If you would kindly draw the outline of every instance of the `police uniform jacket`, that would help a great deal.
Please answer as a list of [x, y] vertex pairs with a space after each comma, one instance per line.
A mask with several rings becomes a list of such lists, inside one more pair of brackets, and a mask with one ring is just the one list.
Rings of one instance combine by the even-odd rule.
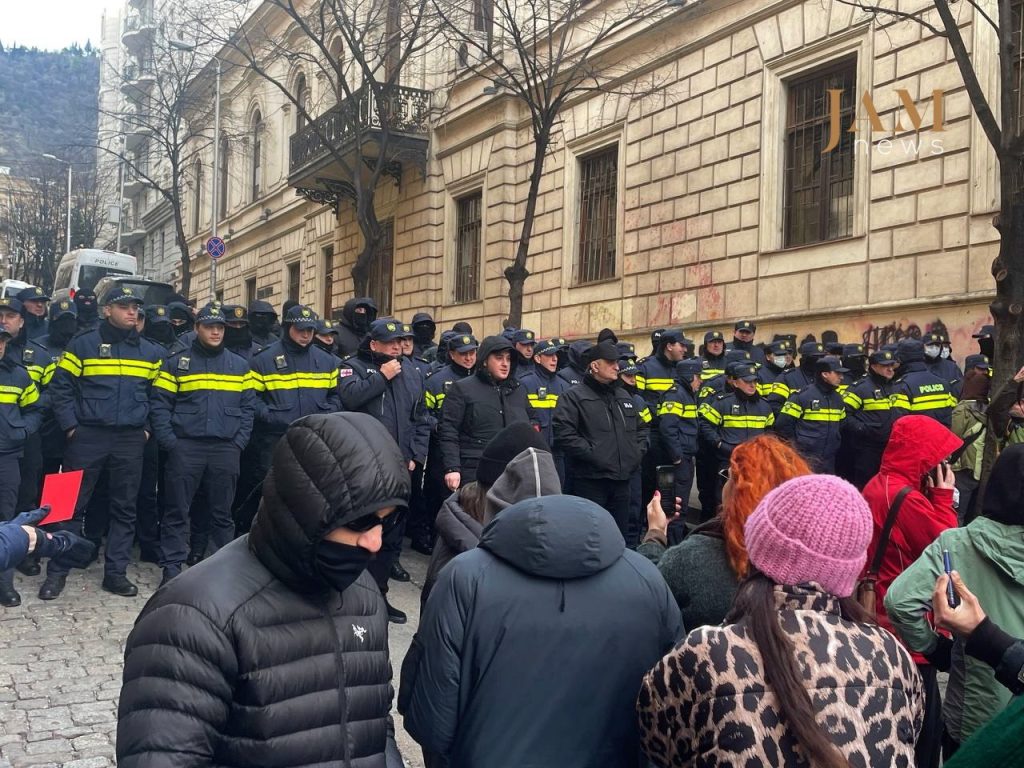
[[582, 383], [571, 388], [560, 397], [553, 418], [553, 429], [556, 443], [570, 461], [570, 471], [573, 476], [586, 478], [625, 481], [640, 465], [647, 440], [646, 431], [633, 398], [619, 383], [602, 384], [588, 374]]
[[901, 376], [894, 384], [893, 405], [895, 412], [895, 418], [907, 414], [914, 414], [930, 416], [948, 428], [952, 423], [952, 411], [956, 404], [956, 399], [951, 392], [947, 383], [933, 374], [924, 362], [909, 362], [901, 366]]
[[289, 338], [284, 338], [261, 351], [252, 359], [253, 384], [257, 395], [256, 422], [261, 429], [271, 433], [283, 433], [291, 422], [306, 415], [341, 411], [341, 403], [338, 391], [338, 359], [312, 344], [304, 348], [296, 344]]
[[791, 394], [775, 421], [775, 429], [778, 434], [793, 441], [798, 450], [805, 455], [828, 459], [837, 455], [841, 442], [842, 421], [846, 418], [845, 404], [839, 391], [818, 380], [800, 391]]
[[675, 363], [660, 356], [654, 356], [645, 359], [640, 365], [636, 378], [637, 389], [645, 399], [657, 424], [657, 411], [666, 394], [675, 385]]
[[700, 440], [721, 460], [727, 460], [735, 447], [741, 443], [762, 434], [774, 424], [774, 413], [767, 401], [756, 394], [752, 397], [743, 396], [734, 391], [704, 402], [698, 410]]
[[43, 386], [46, 375], [46, 370], [49, 365], [56, 362], [55, 358], [59, 358], [61, 351], [55, 356], [44, 346], [39, 341], [28, 338], [23, 331], [18, 338], [9, 340], [5, 357], [9, 357], [23, 366], [37, 386]]
[[710, 379], [717, 376], [724, 375], [725, 371], [725, 355], [723, 351], [722, 355], [715, 356], [705, 353], [701, 358], [702, 373], [701, 374], [702, 379]]
[[697, 453], [699, 428], [697, 399], [687, 383], [677, 382], [667, 394], [660, 407], [658, 424], [663, 444], [673, 462], [688, 457], [692, 457]]
[[540, 429], [541, 433], [550, 447], [554, 448], [552, 422], [554, 411], [559, 401], [559, 397], [570, 389], [572, 385], [564, 378], [559, 376], [557, 371], [553, 373], [534, 363], [527, 372], [520, 376], [520, 382], [527, 392], [527, 399], [533, 410], [533, 416]]
[[962, 387], [964, 376], [963, 372], [954, 360], [948, 358], [944, 359], [940, 357], [934, 362], [925, 362], [932, 373], [947, 383], [951, 393], [957, 399], [959, 399]]
[[339, 392], [343, 408], [349, 411], [371, 415], [383, 424], [398, 444], [406, 461], [413, 460], [421, 464], [425, 463], [427, 452], [430, 426], [424, 406], [424, 380], [419, 370], [404, 356], [398, 358], [402, 371], [389, 381], [380, 371], [379, 367], [382, 363], [395, 358], [377, 356], [368, 350], [361, 350], [358, 354], [351, 356], [344, 361], [339, 372]]
[[888, 440], [894, 416], [892, 405], [894, 386], [894, 382], [871, 372], [847, 388], [843, 395], [847, 416], [843, 425], [845, 431], [853, 440], [879, 448], [884, 447]]
[[786, 401], [787, 402], [792, 394], [800, 391], [815, 381], [813, 367], [798, 366], [786, 371], [774, 381], [771, 394], [767, 399], [777, 415]]
[[247, 445], [251, 436], [256, 408], [252, 374], [245, 360], [227, 349], [209, 350], [196, 340], [190, 349], [173, 355], [165, 360], [152, 388], [150, 421], [160, 446], [166, 450], [172, 449], [179, 438], [229, 441], [241, 450]]
[[727, 344], [727, 350], [740, 350], [748, 352], [752, 361], [762, 365], [766, 364], [766, 358], [764, 352], [761, 347], [756, 345], [752, 342], [742, 342], [734, 338], [732, 341]]
[[6, 355], [0, 361], [0, 454], [20, 456], [26, 439], [40, 428], [44, 410], [40, 391], [27, 372], [16, 360]]
[[95, 330], [84, 332], [72, 338], [59, 362], [48, 390], [52, 409], [60, 428], [66, 432], [81, 425], [88, 426], [142, 429], [148, 425], [150, 388], [160, 369], [163, 359], [162, 349], [141, 337], [134, 328], [124, 332], [107, 322], [103, 322]]
[[528, 422], [532, 420], [525, 389], [514, 376], [514, 370], [504, 382], [495, 382], [485, 370], [479, 370], [473, 375], [453, 383], [444, 399], [438, 430], [444, 472], [461, 472], [463, 484], [475, 480], [476, 468], [485, 445], [503, 428], [515, 422]]
[[249, 365], [255, 355], [262, 351], [264, 348], [254, 341], [251, 341], [244, 346], [228, 347], [228, 351], [240, 357]]
[[424, 402], [428, 416], [432, 424], [432, 429], [436, 429], [444, 401], [449, 390], [453, 383], [472, 375], [472, 369], [467, 369], [454, 363], [450, 363], [427, 375], [424, 388]]

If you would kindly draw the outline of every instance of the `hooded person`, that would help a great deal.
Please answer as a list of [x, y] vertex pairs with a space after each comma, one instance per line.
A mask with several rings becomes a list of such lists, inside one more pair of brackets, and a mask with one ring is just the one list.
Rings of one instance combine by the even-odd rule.
[[117, 763], [125, 768], [157, 765], [357, 765], [368, 768], [400, 764], [389, 715], [392, 695], [385, 603], [365, 568], [380, 546], [382, 520], [408, 502], [409, 476], [397, 446], [380, 423], [366, 414], [313, 414], [293, 422], [275, 450], [260, 509], [251, 531], [160, 588], [143, 609], [127, 641], [118, 718]]
[[248, 310], [248, 315], [252, 340], [262, 349], [277, 341], [278, 337], [274, 330], [278, 320], [278, 316], [272, 305], [265, 301], [256, 300], [250, 303]]
[[167, 350], [169, 354], [174, 354], [186, 348], [177, 338], [174, 327], [171, 323], [167, 307], [162, 305], [150, 305], [145, 308], [146, 322], [142, 334], [146, 338]]
[[931, 602], [937, 577], [944, 573], [944, 551], [962, 579], [980, 597], [986, 616], [1010, 636], [1024, 636], [1024, 464], [1024, 445], [1012, 445], [1002, 452], [993, 467], [985, 489], [980, 515], [964, 527], [953, 527], [943, 532], [892, 583], [884, 596], [886, 611], [898, 634], [911, 649], [933, 659], [939, 669], [950, 672], [942, 709], [944, 757], [947, 761], [959, 745], [1010, 703], [1012, 693], [993, 676], [992, 667], [970, 654], [970, 640], [954, 640], [936, 633], [922, 608]]
[[446, 486], [452, 491], [476, 479], [476, 470], [483, 448], [501, 429], [515, 422], [532, 422], [532, 417], [526, 391], [515, 377], [515, 348], [511, 342], [500, 336], [489, 336], [480, 344], [477, 354], [477, 366], [474, 374], [453, 382], [444, 401], [438, 426], [438, 435]]
[[94, 290], [88, 289], [84, 289], [76, 292], [73, 299], [77, 309], [77, 320], [79, 330], [91, 330], [98, 326], [99, 322], [99, 318], [97, 297]]
[[436, 332], [436, 324], [430, 314], [425, 312], [414, 313], [411, 324], [413, 332], [414, 349], [413, 355], [423, 360], [430, 361], [436, 356], [437, 345], [434, 340]]
[[403, 668], [405, 728], [425, 750], [446, 757], [451, 766], [638, 766], [639, 733], [634, 708], [638, 686], [645, 670], [673, 646], [683, 630], [677, 606], [658, 570], [643, 557], [628, 549], [611, 516], [596, 504], [578, 497], [557, 495], [525, 499], [504, 509], [483, 529], [479, 545], [457, 557], [443, 569], [426, 605], [417, 638], [417, 663]]
[[987, 411], [991, 386], [991, 364], [988, 357], [979, 354], [966, 356], [965, 365], [965, 375], [961, 391], [961, 397], [952, 414], [952, 431], [964, 441], [965, 448], [952, 465], [956, 478], [956, 485], [960, 495], [960, 502], [957, 509], [960, 523], [970, 522], [976, 514], [975, 506], [982, 472], [983, 447], [987, 430]]
[[192, 310], [187, 304], [180, 302], [169, 302], [167, 305], [168, 314], [175, 334], [179, 338], [188, 333], [192, 332], [194, 327], [194, 318]]
[[337, 346], [339, 355], [343, 358], [358, 352], [360, 344], [369, 331], [372, 323], [377, 319], [378, 309], [374, 300], [369, 297], [357, 297], [348, 300], [343, 307], [341, 320], [338, 324], [338, 337]]
[[571, 386], [582, 383], [587, 371], [586, 353], [594, 344], [588, 340], [577, 340], [568, 345], [566, 352], [566, 365], [558, 370], [558, 376], [564, 380]]

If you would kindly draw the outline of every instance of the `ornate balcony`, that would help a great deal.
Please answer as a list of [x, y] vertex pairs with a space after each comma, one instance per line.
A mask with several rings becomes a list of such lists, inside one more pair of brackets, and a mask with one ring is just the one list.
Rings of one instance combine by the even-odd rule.
[[[340, 198], [354, 196], [352, 173], [366, 171], [366, 165], [379, 158], [382, 145], [386, 145], [387, 173], [400, 184], [404, 162], [413, 162], [424, 168], [426, 161], [431, 95], [429, 91], [405, 87], [395, 87], [388, 98], [378, 100], [372, 90], [365, 87], [341, 104], [327, 111], [310, 124], [290, 137], [289, 185], [296, 187], [298, 193], [316, 202], [332, 204], [337, 209]], [[386, 130], [387, 140], [382, 138]]]
[[157, 23], [154, 15], [150, 12], [130, 13], [125, 19], [122, 34], [122, 43], [129, 48], [134, 48], [148, 43], [152, 38], [157, 28]]

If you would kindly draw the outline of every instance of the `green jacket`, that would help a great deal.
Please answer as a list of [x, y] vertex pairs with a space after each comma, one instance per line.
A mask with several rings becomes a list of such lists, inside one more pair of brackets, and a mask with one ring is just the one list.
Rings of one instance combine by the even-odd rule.
[[[942, 550], [949, 550], [953, 567], [960, 572], [965, 582], [979, 599], [986, 613], [1007, 632], [1016, 637], [1024, 636], [1024, 527], [1006, 525], [980, 516], [966, 527], [946, 530], [891, 585], [885, 597], [886, 611], [898, 633], [912, 650], [927, 654], [936, 649], [937, 637], [927, 618], [936, 580], [943, 571]], [[949, 733], [959, 741], [965, 740], [1006, 706], [1011, 697], [1010, 692], [996, 681], [993, 671], [987, 664], [965, 655], [962, 640], [957, 640], [953, 645], [952, 662], [943, 713]]]
[[986, 425], [985, 404], [976, 400], [961, 400], [954, 409], [952, 415], [952, 431], [965, 442], [973, 437], [973, 440], [953, 466], [954, 471], [970, 470], [975, 480], [980, 480], [982, 459], [985, 436], [984, 432]]

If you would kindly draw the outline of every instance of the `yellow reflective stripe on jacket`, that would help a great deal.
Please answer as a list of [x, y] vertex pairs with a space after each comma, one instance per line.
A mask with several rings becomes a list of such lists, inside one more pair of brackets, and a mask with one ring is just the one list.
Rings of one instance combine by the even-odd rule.
[[328, 372], [296, 372], [285, 374], [265, 374], [253, 373], [254, 388], [258, 391], [271, 391], [301, 389], [329, 389], [337, 386], [339, 376], [338, 369]]
[[766, 429], [774, 423], [774, 414], [765, 415], [743, 414], [735, 415], [731, 414], [724, 414], [722, 425], [727, 428], [747, 428]]
[[37, 364], [25, 366], [28, 373], [33, 382], [38, 385], [42, 383], [45, 371], [43, 367]]
[[49, 385], [56, 370], [57, 366], [57, 362], [51, 362], [44, 370], [42, 381], [42, 386], [47, 386]]
[[845, 404], [852, 409], [857, 410], [861, 409], [864, 404], [864, 400], [851, 390], [847, 389], [843, 394], [842, 398]]
[[150, 362], [138, 360], [108, 358], [88, 358], [81, 361], [81, 376], [129, 376], [148, 379], [155, 379], [160, 369], [162, 361]]
[[688, 418], [693, 419], [697, 418], [698, 412], [698, 408], [696, 404], [686, 404], [676, 401], [665, 401], [658, 407], [657, 412], [659, 416], [668, 415], [673, 415], [682, 418]]
[[802, 420], [806, 421], [829, 422], [837, 422], [842, 421], [845, 417], [845, 409], [828, 409], [812, 410], [808, 409], [803, 411]]
[[527, 396], [529, 404], [536, 409], [554, 409], [557, 405], [558, 399], [558, 395], [550, 394], [542, 398], [540, 395], [536, 394], [528, 393]]
[[698, 394], [698, 398], [703, 399], [713, 396], [718, 393], [714, 387], [710, 386], [703, 386]]
[[772, 385], [772, 394], [780, 396], [783, 398], [788, 398], [794, 390], [782, 381], [778, 380]]
[[892, 402], [890, 397], [880, 399], [870, 398], [863, 400], [863, 406], [862, 410], [867, 411], [877, 411], [890, 410], [892, 407]]
[[424, 403], [426, 408], [430, 410], [434, 410], [439, 407], [438, 401], [436, 396], [428, 390], [424, 394]]
[[239, 392], [253, 388], [252, 374], [248, 372], [242, 375], [234, 374], [215, 374], [211, 373], [193, 374], [177, 377], [177, 386], [179, 392], [188, 392], [204, 390]]
[[900, 408], [905, 410], [914, 411], [928, 411], [955, 407], [956, 403], [956, 399], [949, 393], [944, 393], [936, 395], [925, 395], [917, 397], [912, 400], [904, 393], [898, 393], [893, 396], [892, 407]]
[[60, 358], [57, 366], [67, 371], [73, 376], [78, 377], [82, 375], [82, 363], [76, 356], [69, 351], [65, 351]]
[[798, 419], [803, 415], [803, 410], [799, 404], [789, 399], [787, 402], [783, 404], [780, 413]]
[[717, 426], [723, 424], [723, 419], [722, 414], [706, 402], [700, 408], [698, 413], [704, 419]]
[[40, 394], [38, 389], [34, 383], [22, 389], [18, 400], [19, 406], [23, 407], [31, 405], [37, 402], [40, 398]]
[[645, 424], [652, 422], [652, 416], [649, 407], [645, 407], [640, 410], [639, 415], [640, 421]]
[[638, 389], [651, 391], [662, 392], [669, 390], [675, 383], [674, 379], [670, 378], [649, 378], [638, 374], [636, 378], [636, 384]]
[[758, 381], [756, 385], [756, 390], [759, 396], [766, 398], [767, 397], [774, 392], [774, 382], [762, 382]]
[[178, 391], [177, 382], [174, 376], [167, 372], [161, 370], [152, 384], [156, 387], [162, 389], [173, 394]]

